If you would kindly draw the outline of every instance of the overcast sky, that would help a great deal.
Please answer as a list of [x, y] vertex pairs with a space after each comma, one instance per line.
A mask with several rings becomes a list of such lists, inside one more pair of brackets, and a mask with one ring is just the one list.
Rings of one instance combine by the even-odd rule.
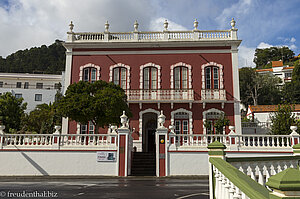
[[239, 66], [254, 66], [253, 60], [254, 52], [257, 47], [262, 48], [273, 46], [287, 46], [294, 51], [297, 56], [300, 52], [300, 28], [299, 24], [300, 20], [300, 0], [294, 0], [187, 0], [0, 0], [0, 56], [5, 57], [15, 51], [45, 44], [49, 45], [55, 41], [55, 39], [66, 40], [66, 33], [69, 29], [68, 25], [72, 19], [75, 26], [73, 31], [77, 32], [86, 31], [91, 32], [93, 31], [100, 32], [104, 31], [104, 24], [107, 19], [110, 24], [110, 31], [132, 31], [134, 21], [138, 19], [140, 31], [162, 31], [164, 19], [169, 20], [169, 30], [193, 30], [193, 22], [195, 18], [199, 21], [199, 25], [198, 29], [203, 30], [230, 29], [230, 21], [233, 16], [236, 21], [236, 25], [239, 39], [243, 40], [239, 50]]

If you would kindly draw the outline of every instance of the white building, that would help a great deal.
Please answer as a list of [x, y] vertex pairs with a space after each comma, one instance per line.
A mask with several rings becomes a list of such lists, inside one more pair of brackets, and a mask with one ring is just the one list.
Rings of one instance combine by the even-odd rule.
[[255, 71], [259, 73], [260, 74], [272, 74], [278, 77], [282, 80], [282, 84], [284, 84], [286, 82], [290, 82], [292, 78], [292, 74], [294, 67], [292, 66], [293, 67], [286, 65], [288, 66], [284, 66], [282, 61], [272, 61], [272, 68], [264, 69], [259, 69]]
[[63, 75], [42, 74], [6, 73], [0, 73], [0, 94], [7, 92], [11, 92], [15, 97], [20, 98], [22, 97], [27, 104], [27, 108], [26, 112], [30, 112], [39, 104], [54, 102], [56, 93], [60, 88], [62, 92], [65, 89], [61, 86], [64, 85], [64, 73], [61, 74]]
[[[247, 118], [251, 120], [253, 120], [253, 122], [247, 122], [242, 124], [242, 128], [243, 134], [266, 134], [270, 131], [272, 124], [271, 117], [274, 116], [278, 108], [278, 105], [259, 105], [253, 106], [255, 105], [249, 105], [247, 114]], [[292, 113], [298, 121], [299, 118], [300, 120], [300, 104], [296, 104]]]

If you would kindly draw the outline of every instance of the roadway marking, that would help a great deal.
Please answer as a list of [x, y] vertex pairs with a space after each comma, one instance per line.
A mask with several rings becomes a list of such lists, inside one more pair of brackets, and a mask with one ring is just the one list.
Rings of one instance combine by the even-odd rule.
[[182, 199], [191, 197], [201, 195], [210, 195], [207, 193], [194, 193], [196, 194], [191, 194], [183, 196], [182, 196], [176, 199]]

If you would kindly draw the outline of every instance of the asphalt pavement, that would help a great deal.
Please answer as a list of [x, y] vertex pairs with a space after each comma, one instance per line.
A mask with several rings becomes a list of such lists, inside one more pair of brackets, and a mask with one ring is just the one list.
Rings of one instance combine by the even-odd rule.
[[188, 178], [165, 178], [143, 177], [130, 177], [128, 178], [113, 178], [91, 179], [26, 179], [4, 180], [0, 178], [0, 199], [5, 198], [61, 198], [65, 199], [69, 198], [80, 199], [141, 199], [197, 199], [209, 199], [208, 186], [208, 179]]

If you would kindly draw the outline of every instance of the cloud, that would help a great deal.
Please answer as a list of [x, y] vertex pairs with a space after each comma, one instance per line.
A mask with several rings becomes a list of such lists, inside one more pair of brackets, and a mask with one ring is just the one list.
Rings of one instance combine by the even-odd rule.
[[150, 23], [150, 30], [153, 31], [162, 31], [164, 28], [164, 23], [166, 19], [168, 22], [168, 30], [187, 30], [187, 28], [183, 26], [172, 21], [162, 17], [158, 17], [160, 18], [153, 19]]
[[254, 58], [255, 48], [251, 48], [241, 45], [239, 48], [239, 67], [255, 67], [255, 63], [253, 61]]
[[224, 9], [220, 15], [216, 17], [216, 21], [218, 22], [221, 29], [227, 28], [230, 21], [228, 20], [234, 17], [239, 18], [240, 18], [241, 15], [247, 15], [249, 12], [251, 7], [252, 1], [253, 0], [239, 0], [237, 3], [233, 4], [229, 7]]
[[295, 41], [296, 43], [296, 40], [293, 36], [290, 40], [290, 42], [294, 43]]
[[260, 45], [257, 46], [257, 48], [261, 49], [273, 47], [274, 46], [264, 42], [262, 42], [258, 44]]
[[0, 6], [0, 42], [1, 46], [0, 51], [0, 56], [5, 56], [20, 49], [23, 49], [44, 44], [48, 45], [54, 42], [55, 39], [65, 40], [68, 29], [68, 25], [72, 19], [75, 26], [74, 29], [75, 32], [84, 31], [91, 31], [100, 32], [104, 31], [104, 25], [107, 19], [110, 24], [110, 31], [132, 31], [134, 22], [137, 19], [140, 25], [139, 30], [149, 30], [149, 23], [156, 15], [155, 9], [150, 1], [144, 0], [135, 1], [129, 0], [87, 0], [83, 1], [79, 0], [53, 0], [49, 1], [33, 0], [10, 0], [8, 4]]

